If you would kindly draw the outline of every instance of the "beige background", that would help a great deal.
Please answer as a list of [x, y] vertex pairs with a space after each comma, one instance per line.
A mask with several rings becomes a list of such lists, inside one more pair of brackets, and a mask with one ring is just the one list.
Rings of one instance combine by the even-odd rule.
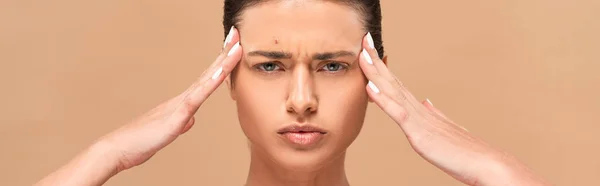
[[[600, 67], [600, 0], [549, 1], [545, 0], [443, 1], [399, 1], [387, 0], [382, 2], [384, 18], [384, 41], [393, 71], [419, 99], [430, 98], [436, 106], [475, 134], [500, 148], [509, 151], [556, 185], [600, 185], [600, 141], [598, 112], [600, 108], [600, 78], [597, 71]], [[209, 64], [220, 49], [222, 39], [222, 1], [180, 0], [168, 1], [146, 0], [142, 1], [120, 0], [87, 1], [65, 0], [43, 1], [0, 0], [0, 150], [0, 185], [29, 185], [63, 164], [98, 137], [112, 130], [186, 88]], [[142, 166], [121, 173], [105, 185], [240, 185], [245, 181], [248, 165], [248, 153], [243, 135], [238, 125], [233, 102], [228, 98], [226, 86], [222, 86], [199, 110], [197, 126]], [[353, 185], [461, 185], [419, 158], [411, 149], [398, 127], [375, 105], [370, 105], [364, 129], [355, 143], [350, 147], [347, 162], [348, 174]]]

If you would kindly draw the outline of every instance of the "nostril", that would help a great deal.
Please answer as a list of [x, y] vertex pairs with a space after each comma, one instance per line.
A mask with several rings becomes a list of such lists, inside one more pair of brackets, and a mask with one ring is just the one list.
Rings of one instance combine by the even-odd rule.
[[296, 90], [298, 91], [293, 91], [291, 95], [287, 98], [286, 103], [286, 108], [288, 113], [300, 114], [301, 115], [308, 114], [316, 112], [318, 104], [318, 102], [316, 96], [311, 93], [309, 92], [311, 91], [302, 91]]
[[316, 110], [314, 106], [299, 106], [295, 105], [297, 106], [290, 106], [286, 109], [288, 113], [305, 114], [316, 112]]

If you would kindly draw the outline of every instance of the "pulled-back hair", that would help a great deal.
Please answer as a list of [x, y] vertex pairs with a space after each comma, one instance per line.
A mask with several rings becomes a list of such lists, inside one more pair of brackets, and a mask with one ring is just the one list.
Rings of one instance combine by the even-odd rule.
[[[379, 0], [328, 0], [330, 1], [350, 6], [358, 11], [363, 18], [364, 28], [366, 32], [370, 32], [373, 38], [374, 44], [378, 52], [380, 58], [383, 58], [384, 54], [384, 49], [382, 41], [382, 29], [381, 24], [382, 20], [380, 2]], [[268, 2], [274, 0], [224, 0], [224, 14], [223, 18], [224, 36], [227, 36], [232, 26], [239, 27], [240, 17], [243, 11], [249, 7], [257, 5], [261, 3]]]

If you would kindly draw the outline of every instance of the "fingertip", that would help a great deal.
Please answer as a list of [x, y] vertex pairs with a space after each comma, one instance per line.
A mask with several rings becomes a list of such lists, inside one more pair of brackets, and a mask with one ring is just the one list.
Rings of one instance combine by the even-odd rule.
[[371, 85], [373, 83], [369, 83], [365, 88], [367, 92], [368, 100], [369, 102], [373, 103], [377, 103], [377, 101], [379, 98], [379, 93], [375, 91]]
[[373, 65], [373, 61], [371, 56], [366, 49], [363, 48], [363, 49], [361, 53], [362, 56], [367, 64], [372, 65]]
[[232, 48], [228, 51], [227, 55], [228, 57], [236, 53], [240, 46], [238, 41], [237, 43], [236, 41], [236, 45], [235, 43]]
[[374, 41], [370, 32], [368, 32], [366, 37], [367, 39], [367, 41], [369, 48], [373, 49], [375, 48]]
[[435, 108], [429, 99], [424, 99], [426, 100], [421, 101], [424, 106], [431, 111], [436, 112], [437, 112]]
[[368, 84], [369, 89], [376, 94], [379, 94], [380, 93], [380, 89], [371, 81], [369, 81]]
[[227, 57], [234, 53], [233, 51], [240, 42], [239, 33], [237, 29], [233, 26], [232, 26], [227, 37], [226, 36], [225, 42], [223, 48], [221, 52], [221, 56]]
[[433, 106], [433, 103], [427, 98], [425, 101], [428, 105]]
[[378, 52], [375, 47], [374, 41], [369, 31], [363, 38], [362, 47], [368, 52], [370, 56], [376, 56], [378, 60], [379, 58]]
[[233, 43], [237, 43], [235, 44], [239, 43], [240, 39], [240, 35], [238, 30], [236, 29], [238, 28], [232, 27], [233, 34], [231, 39], [230, 42]]
[[228, 34], [225, 39], [224, 43], [223, 48], [227, 48], [231, 42], [232, 43], [235, 40], [238, 34], [237, 33], [237, 28], [236, 30], [235, 26], [232, 26], [229, 31]]
[[228, 73], [232, 71], [237, 65], [241, 60], [243, 52], [243, 50], [242, 46], [238, 43], [236, 43], [232, 49], [228, 54], [226, 61], [227, 60], [224, 64], [223, 63], [225, 69], [227, 72]]

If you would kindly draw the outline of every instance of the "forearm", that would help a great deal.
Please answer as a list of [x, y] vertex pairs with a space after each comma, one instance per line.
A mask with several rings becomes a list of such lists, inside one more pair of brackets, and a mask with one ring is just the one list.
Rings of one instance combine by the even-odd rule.
[[504, 156], [494, 161], [487, 166], [487, 170], [480, 172], [484, 173], [478, 177], [482, 178], [480, 185], [485, 186], [547, 186], [551, 185], [534, 173], [527, 167], [521, 162], [514, 157], [508, 155], [504, 155]]
[[35, 184], [35, 186], [92, 186], [104, 184], [106, 181], [119, 172], [119, 166], [118, 155], [112, 151], [110, 145], [102, 142], [97, 142], [82, 152], [76, 157], [58, 170], [49, 175], [42, 180]]

